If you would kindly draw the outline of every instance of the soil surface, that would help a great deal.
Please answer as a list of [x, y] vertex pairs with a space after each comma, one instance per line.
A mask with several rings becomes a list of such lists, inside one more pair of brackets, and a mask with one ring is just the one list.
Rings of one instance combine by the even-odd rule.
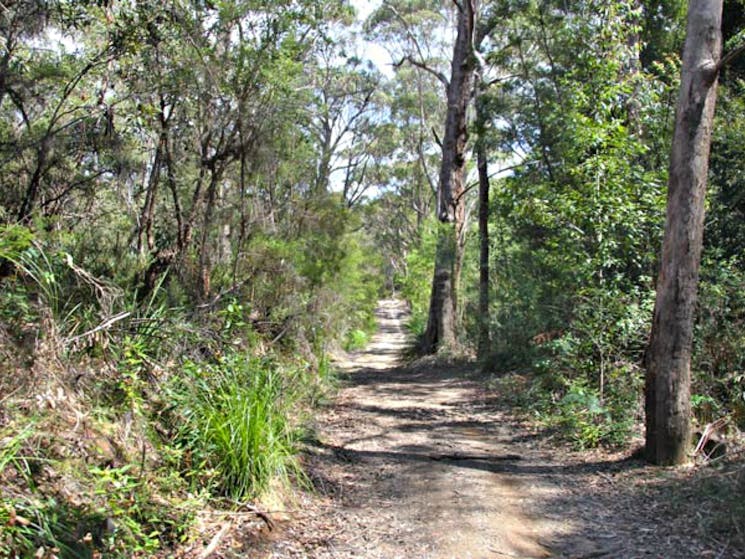
[[673, 502], [666, 487], [679, 484], [684, 471], [652, 469], [627, 455], [574, 453], [547, 443], [528, 426], [520, 423], [501, 405], [499, 395], [486, 391], [484, 380], [467, 367], [422, 361], [411, 367], [398, 366], [398, 358], [407, 341], [401, 324], [407, 310], [400, 301], [386, 300], [378, 308], [380, 330], [367, 349], [339, 364], [347, 378], [335, 401], [317, 420], [317, 440], [310, 444], [305, 462], [316, 490], [299, 497], [295, 508], [275, 515], [275, 530], [244, 542], [252, 557], [280, 558], [523, 558], [643, 558], [742, 557], [723, 539], [699, 537], [690, 506]]

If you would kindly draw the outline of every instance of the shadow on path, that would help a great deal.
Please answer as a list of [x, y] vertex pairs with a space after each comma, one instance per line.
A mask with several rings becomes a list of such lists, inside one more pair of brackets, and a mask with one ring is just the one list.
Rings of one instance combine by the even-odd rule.
[[[308, 442], [307, 469], [318, 493], [330, 500], [324, 509], [307, 515], [292, 525], [293, 533], [277, 542], [268, 557], [401, 559], [536, 558], [679, 559], [694, 557], [744, 557], [735, 550], [712, 547], [688, 533], [673, 530], [670, 523], [681, 518], [660, 502], [658, 490], [673, 483], [633, 458], [599, 454], [596, 459], [541, 445], [541, 435], [522, 427], [478, 381], [468, 377], [472, 371], [467, 364], [438, 365], [424, 361], [411, 368], [398, 365], [397, 358], [407, 339], [401, 325], [406, 309], [399, 301], [383, 301], [377, 314], [381, 327], [368, 348], [341, 364], [343, 384], [336, 401], [319, 420], [317, 439]], [[626, 483], [626, 479], [656, 479], [660, 483]]]

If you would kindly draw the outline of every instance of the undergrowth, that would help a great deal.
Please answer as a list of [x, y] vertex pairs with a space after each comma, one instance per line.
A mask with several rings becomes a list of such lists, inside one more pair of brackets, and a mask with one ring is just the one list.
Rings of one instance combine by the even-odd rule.
[[[520, 343], [507, 355], [499, 351], [491, 355], [491, 370], [500, 374], [493, 383], [505, 397], [560, 439], [570, 442], [577, 450], [601, 446], [622, 447], [642, 430], [644, 377], [643, 359], [653, 312], [654, 291], [637, 288], [606, 288], [583, 288], [578, 292], [570, 318], [561, 328], [547, 329]], [[732, 430], [743, 429], [745, 391], [743, 329], [738, 321], [744, 307], [742, 295], [743, 275], [738, 266], [733, 264], [725, 275], [712, 268], [703, 268], [692, 365], [692, 405], [695, 423], [701, 430], [707, 424], [722, 418]], [[516, 339], [507, 332], [506, 339]]]
[[355, 329], [348, 332], [344, 340], [343, 349], [346, 351], [356, 351], [364, 348], [369, 343], [370, 337], [366, 331], [359, 329]]
[[[184, 286], [164, 274], [145, 298], [134, 285], [123, 285], [92, 275], [59, 244], [38, 242], [28, 228], [13, 226], [0, 230], [0, 319], [0, 491], [0, 557], [45, 559], [167, 557], [181, 546], [199, 545], [197, 518], [207, 512], [267, 498], [282, 500], [306, 480], [296, 454], [309, 409], [326, 400], [336, 381], [325, 348], [334, 341], [324, 326], [337, 313], [347, 313], [334, 335], [357, 344], [364, 344], [373, 317], [371, 301], [378, 297], [376, 288], [347, 286], [348, 296], [359, 303], [356, 313], [348, 313], [350, 303], [319, 283], [313, 286], [316, 300], [290, 291], [286, 300], [276, 299], [271, 306], [236, 290], [197, 310], [189, 304]], [[316, 305], [328, 305], [320, 318], [314, 315]]]
[[[493, 377], [489, 384], [490, 389], [497, 391], [506, 403], [519, 410], [556, 437], [569, 443], [579, 451], [600, 446], [620, 447], [625, 445], [636, 432], [641, 418], [641, 378], [637, 379], [635, 390], [626, 389], [626, 378], [615, 380], [623, 389], [615, 393], [613, 389], [606, 392], [603, 399], [597, 388], [589, 385], [585, 379], [568, 379], [531, 373], [520, 373], [512, 372]], [[618, 371], [619, 376], [625, 372]]]
[[198, 364], [187, 360], [182, 367], [181, 374], [174, 376], [167, 390], [167, 398], [172, 403], [171, 420], [175, 429], [172, 444], [178, 450], [181, 469], [196, 488], [204, 488], [216, 495], [227, 496], [235, 500], [255, 497], [268, 490], [271, 483], [282, 482], [286, 484], [303, 475], [295, 457], [299, 418], [292, 416], [292, 411], [299, 402], [293, 384], [296, 374], [282, 369], [270, 359], [260, 359], [234, 353], [213, 364]]

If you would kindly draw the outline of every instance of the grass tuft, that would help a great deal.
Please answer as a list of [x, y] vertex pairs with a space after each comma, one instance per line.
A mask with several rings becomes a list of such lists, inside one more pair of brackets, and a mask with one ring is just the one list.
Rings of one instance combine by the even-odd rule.
[[200, 476], [194, 481], [217, 494], [238, 500], [263, 494], [275, 481], [289, 482], [292, 477], [301, 477], [301, 469], [294, 455], [298, 433], [291, 421], [291, 409], [296, 399], [283, 381], [283, 372], [270, 362], [237, 354], [210, 365], [186, 362], [182, 376], [172, 388], [177, 413], [176, 443], [182, 450], [182, 466]]

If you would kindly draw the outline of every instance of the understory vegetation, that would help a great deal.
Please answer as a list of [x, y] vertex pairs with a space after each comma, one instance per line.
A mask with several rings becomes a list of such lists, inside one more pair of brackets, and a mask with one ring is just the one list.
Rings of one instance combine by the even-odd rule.
[[[0, 557], [170, 557], [175, 549], [201, 545], [200, 534], [209, 511], [242, 509], [256, 502], [280, 502], [307, 481], [297, 452], [314, 407], [326, 401], [335, 383], [329, 355], [339, 347], [360, 348], [375, 326], [373, 311], [384, 284], [381, 262], [362, 226], [364, 214], [353, 194], [331, 191], [332, 167], [338, 163], [339, 139], [323, 136], [332, 118], [343, 118], [358, 102], [366, 127], [372, 98], [371, 70], [322, 61], [321, 45], [331, 45], [330, 28], [349, 20], [351, 11], [340, 3], [314, 15], [311, 5], [222, 3], [220, 8], [179, 3], [20, 2], [2, 6], [0, 18], [4, 63], [0, 88], [0, 222]], [[318, 89], [297, 87], [311, 78]]]
[[[189, 286], [165, 277], [143, 301], [133, 289], [93, 275], [76, 264], [70, 252], [44, 244], [26, 228], [15, 226], [2, 230], [1, 256], [15, 268], [3, 281], [7, 288], [0, 300], [3, 323], [3, 395], [0, 468], [4, 496], [1, 517], [0, 555], [26, 557], [44, 548], [44, 556], [90, 557], [103, 553], [110, 557], [155, 556], [159, 551], [191, 542], [193, 525], [205, 507], [232, 507], [274, 494], [281, 498], [292, 484], [303, 485], [305, 477], [296, 453], [311, 409], [326, 398], [333, 386], [327, 351], [333, 340], [311, 314], [300, 313], [280, 324], [262, 322], [239, 290], [196, 310], [176, 295]], [[343, 321], [350, 315], [349, 329], [369, 328], [370, 319], [360, 310], [373, 308], [378, 293], [367, 284], [349, 288], [349, 301], [318, 289], [326, 304], [323, 320]], [[341, 267], [362, 265], [351, 253]], [[336, 304], [340, 316], [329, 315]], [[275, 303], [292, 305], [286, 298]], [[315, 296], [305, 293], [311, 305]]]

